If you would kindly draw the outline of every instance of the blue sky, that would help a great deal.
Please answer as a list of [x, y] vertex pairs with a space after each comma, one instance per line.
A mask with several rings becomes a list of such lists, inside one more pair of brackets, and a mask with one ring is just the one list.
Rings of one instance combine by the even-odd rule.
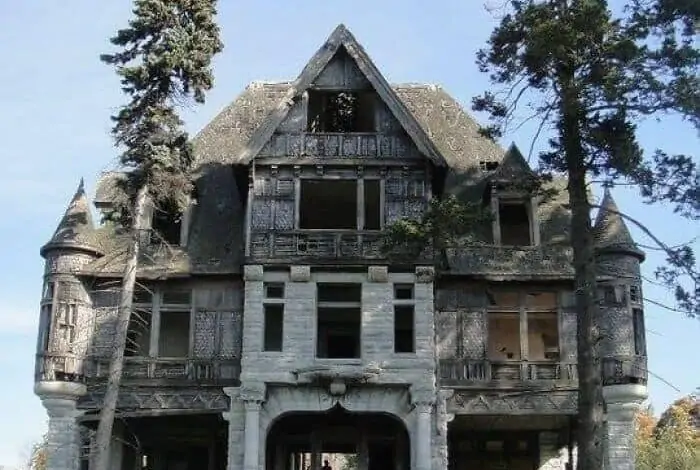
[[[21, 1], [0, 0], [0, 126], [3, 144], [0, 151], [4, 177], [0, 190], [6, 216], [0, 219], [0, 244], [4, 269], [0, 270], [0, 365], [4, 386], [0, 390], [0, 465], [16, 465], [45, 428], [45, 413], [32, 391], [33, 359], [43, 263], [37, 249], [50, 237], [81, 176], [85, 177], [88, 191], [93, 191], [98, 172], [113, 168], [116, 154], [109, 135], [109, 115], [124, 101], [112, 70], [98, 61], [99, 54], [111, 50], [107, 39], [127, 22], [132, 2], [121, 0]], [[220, 1], [219, 21], [226, 49], [215, 62], [216, 87], [209, 95], [207, 105], [183, 113], [189, 130], [194, 134], [252, 80], [273, 80], [294, 78], [337, 23], [344, 22], [366, 48], [382, 72], [391, 82], [427, 82], [441, 84], [468, 108], [471, 98], [489, 86], [474, 64], [474, 54], [487, 37], [495, 21], [479, 1], [310, 1], [257, 0], [253, 2], [225, 0]], [[686, 366], [698, 355], [695, 341], [700, 340], [700, 323], [650, 305], [646, 308], [651, 372], [687, 394], [700, 385], [699, 368]], [[645, 223], [670, 244], [679, 243], [698, 235], [698, 227], [672, 216], [668, 208], [642, 206], [632, 189], [615, 189], [615, 196], [622, 209]], [[671, 151], [698, 153], [698, 135], [674, 118], [642, 125], [643, 144], [650, 149], [660, 145]], [[660, 410], [681, 394], [652, 375], [650, 389], [653, 404]], [[506, 137], [505, 142], [516, 141], [525, 151], [535, 130], [527, 126]], [[645, 296], [664, 302], [672, 302], [665, 292], [647, 283]], [[660, 258], [652, 253], [644, 267], [649, 277]]]

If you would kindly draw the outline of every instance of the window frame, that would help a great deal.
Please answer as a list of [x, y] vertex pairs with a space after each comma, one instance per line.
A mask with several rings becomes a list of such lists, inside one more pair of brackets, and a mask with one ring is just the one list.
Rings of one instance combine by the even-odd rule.
[[[532, 247], [540, 245], [540, 225], [537, 217], [539, 201], [539, 197], [515, 192], [500, 192], [493, 188], [490, 201], [492, 216], [492, 233], [494, 245], [506, 247]], [[504, 245], [502, 242], [502, 228], [500, 220], [500, 213], [501, 205], [510, 205], [508, 204], [516, 205], [523, 204], [525, 208], [528, 219], [530, 245]]]

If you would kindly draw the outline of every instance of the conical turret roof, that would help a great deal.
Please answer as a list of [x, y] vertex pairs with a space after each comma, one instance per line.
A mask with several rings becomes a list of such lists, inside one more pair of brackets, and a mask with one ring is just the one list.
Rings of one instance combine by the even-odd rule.
[[604, 192], [604, 196], [594, 224], [593, 231], [594, 241], [597, 251], [609, 251], [626, 252], [642, 259], [644, 258], [644, 254], [637, 246], [612, 196], [610, 189], [606, 187]]
[[100, 254], [100, 250], [94, 246], [93, 237], [95, 230], [87, 196], [85, 192], [83, 179], [81, 178], [79, 185], [53, 235], [47, 244], [41, 248], [41, 255], [43, 256], [50, 250], [58, 248], [71, 248], [88, 251]]

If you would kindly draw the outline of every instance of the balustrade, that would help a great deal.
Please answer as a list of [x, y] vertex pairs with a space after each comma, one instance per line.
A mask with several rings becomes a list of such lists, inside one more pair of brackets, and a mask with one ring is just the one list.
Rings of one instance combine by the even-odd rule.
[[[184, 358], [180, 359], [141, 357], [126, 357], [122, 376], [124, 381], [135, 380], [152, 380], [157, 381], [166, 380], [200, 383], [222, 384], [233, 383], [237, 380], [240, 370], [240, 359], [200, 359]], [[80, 357], [71, 355], [46, 353], [39, 355], [37, 359], [36, 381], [60, 381], [83, 382], [94, 380], [106, 379], [109, 367], [109, 359], [101, 357]]]
[[646, 384], [648, 379], [647, 362], [647, 357], [634, 355], [630, 356], [621, 356], [602, 358], [603, 385], [634, 384]]
[[294, 230], [292, 231], [256, 233], [251, 234], [251, 257], [255, 259], [297, 259], [301, 258], [324, 259], [353, 259], [357, 260], [382, 259], [382, 236], [379, 232], [359, 231], [330, 231], [308, 230]]
[[356, 159], [396, 159], [419, 158], [420, 156], [414, 146], [410, 144], [404, 136], [398, 135], [389, 135], [378, 133], [283, 133], [273, 135], [269, 143], [264, 146], [260, 154], [261, 157], [313, 157], [321, 159], [351, 158]]
[[571, 363], [547, 361], [498, 361], [459, 359], [441, 359], [440, 364], [440, 380], [443, 385], [483, 385], [494, 386], [505, 385], [510, 386], [529, 382], [544, 381], [573, 382], [577, 381], [576, 364]]

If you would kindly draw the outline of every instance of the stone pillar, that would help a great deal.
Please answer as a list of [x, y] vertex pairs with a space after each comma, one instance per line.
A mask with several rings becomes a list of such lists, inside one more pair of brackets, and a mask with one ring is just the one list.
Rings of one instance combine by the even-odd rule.
[[48, 423], [47, 470], [78, 470], [80, 465], [80, 448], [81, 444], [77, 419], [82, 413], [77, 407], [77, 400], [86, 393], [86, 386], [78, 383], [52, 381], [54, 382], [39, 382], [35, 384], [34, 392], [40, 398], [49, 418]]
[[414, 466], [415, 470], [431, 470], [431, 427], [432, 403], [423, 401], [415, 404], [416, 422], [416, 427], [414, 435], [415, 443], [415, 455], [416, 461]]
[[603, 387], [603, 396], [606, 406], [606, 442], [604, 460], [606, 470], [635, 470], [635, 417], [642, 403], [648, 396], [646, 385], [630, 384], [623, 385], [612, 385]]
[[447, 413], [447, 401], [454, 395], [454, 390], [439, 390], [436, 406], [436, 428], [435, 439], [433, 447], [433, 469], [447, 469], [449, 460], [448, 449], [448, 425], [454, 418], [454, 414]]
[[245, 410], [240, 399], [240, 389], [237, 387], [226, 387], [222, 389], [230, 399], [230, 408], [228, 412], [222, 413], [222, 417], [228, 422], [227, 463], [227, 470], [241, 470], [243, 463], [243, 453], [244, 451], [243, 442], [245, 431], [244, 425], [245, 421]]
[[245, 430], [243, 460], [243, 470], [259, 470], [261, 463], [261, 458], [260, 451], [261, 447], [260, 430], [260, 411], [265, 395], [265, 385], [261, 383], [255, 383], [253, 384], [245, 384], [241, 387], [239, 398], [243, 403], [245, 411]]

